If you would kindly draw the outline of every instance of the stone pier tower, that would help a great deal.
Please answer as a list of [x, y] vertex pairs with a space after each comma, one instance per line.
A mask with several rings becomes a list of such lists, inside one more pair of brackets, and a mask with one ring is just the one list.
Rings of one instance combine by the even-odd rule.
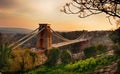
[[50, 30], [50, 24], [39, 24], [39, 30], [40, 30], [44, 28], [45, 29], [38, 34], [37, 44], [37, 48], [43, 50], [48, 50], [52, 48], [52, 34]]

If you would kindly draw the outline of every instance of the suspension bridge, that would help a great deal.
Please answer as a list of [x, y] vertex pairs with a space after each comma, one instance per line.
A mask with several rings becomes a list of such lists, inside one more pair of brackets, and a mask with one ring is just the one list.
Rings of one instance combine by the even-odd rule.
[[[86, 38], [84, 37], [88, 34], [87, 33], [83, 33], [83, 35], [81, 35], [77, 38], [72, 40], [66, 38], [61, 35], [53, 30], [54, 29], [51, 29], [49, 24], [39, 24], [39, 28], [36, 29], [31, 32], [22, 38], [17, 41], [15, 41], [15, 42], [10, 44], [9, 47], [13, 49], [15, 49], [20, 46], [24, 44], [24, 43], [28, 41], [34, 37], [37, 36], [36, 48], [41, 49], [43, 49], [48, 50], [48, 49], [61, 47], [67, 45], [76, 43], [86, 41], [90, 39], [91, 38]], [[63, 40], [65, 42], [54, 43], [53, 45], [52, 40], [52, 36], [54, 36], [58, 38], [59, 39]]]

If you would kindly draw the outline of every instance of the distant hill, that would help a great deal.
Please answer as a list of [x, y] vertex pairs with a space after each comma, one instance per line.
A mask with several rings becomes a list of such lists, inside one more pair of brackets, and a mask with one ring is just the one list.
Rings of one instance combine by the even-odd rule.
[[0, 30], [1, 33], [22, 33], [27, 34], [25, 33], [29, 33], [33, 30], [21, 28], [7, 28], [1, 27]]

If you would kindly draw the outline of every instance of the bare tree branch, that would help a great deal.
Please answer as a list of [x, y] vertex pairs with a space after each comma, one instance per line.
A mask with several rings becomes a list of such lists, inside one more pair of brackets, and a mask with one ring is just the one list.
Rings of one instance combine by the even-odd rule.
[[111, 25], [113, 25], [110, 19], [111, 16], [107, 16], [108, 20]]
[[[114, 16], [120, 18], [120, 0], [73, 0], [73, 1], [69, 3], [65, 3], [67, 4], [63, 7], [63, 11], [62, 9], [61, 11], [67, 14], [79, 14], [77, 15], [81, 18], [84, 18], [92, 15], [101, 13], [105, 13], [111, 16]], [[75, 9], [72, 8], [73, 6], [74, 8]], [[77, 10], [79, 11], [74, 11]]]

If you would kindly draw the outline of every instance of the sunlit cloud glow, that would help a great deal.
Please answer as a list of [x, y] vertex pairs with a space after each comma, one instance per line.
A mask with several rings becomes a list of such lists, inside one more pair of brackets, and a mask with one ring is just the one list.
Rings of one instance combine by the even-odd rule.
[[[95, 15], [89, 17], [84, 19], [77, 17], [77, 15], [68, 15], [64, 13], [60, 12], [60, 8], [67, 2], [69, 2], [72, 0], [0, 0], [0, 27], [17, 27], [24, 28], [33, 29], [37, 28], [39, 23], [47, 23], [51, 24], [51, 26], [54, 30], [63, 31], [83, 30], [110, 30], [111, 28], [115, 28], [115, 25], [110, 25], [107, 19], [105, 14]], [[115, 24], [114, 21], [113, 24]]]

